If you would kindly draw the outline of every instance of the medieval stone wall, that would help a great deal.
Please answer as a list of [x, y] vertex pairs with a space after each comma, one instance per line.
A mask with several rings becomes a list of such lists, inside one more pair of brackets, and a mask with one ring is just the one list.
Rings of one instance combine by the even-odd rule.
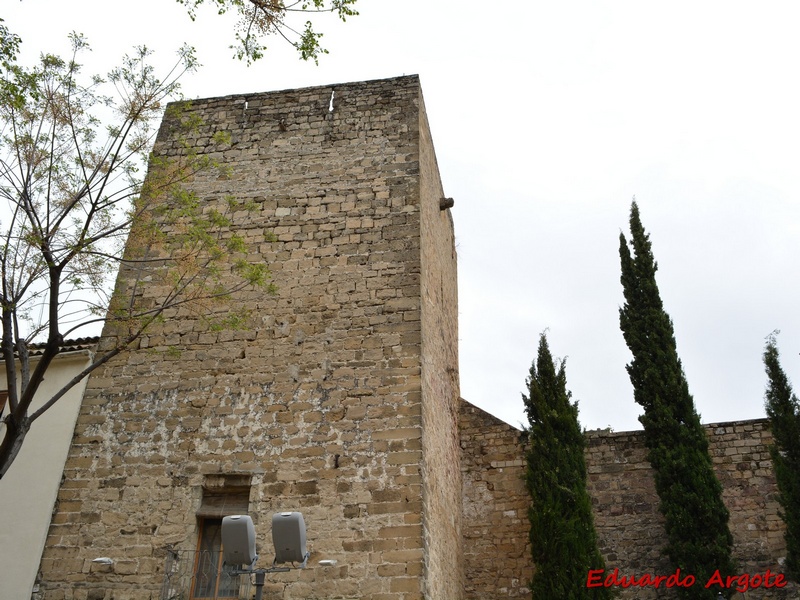
[[424, 108], [420, 113], [420, 165], [421, 203], [421, 247], [422, 389], [424, 401], [422, 407], [423, 439], [423, 511], [426, 566], [425, 598], [461, 598], [463, 586], [463, 574], [461, 516], [461, 470], [457, 468], [460, 458], [458, 423], [460, 406], [458, 364], [458, 306], [455, 241], [452, 217], [449, 210], [442, 209], [444, 194]]
[[[41, 568], [41, 586], [47, 599], [158, 599], [168, 547], [182, 552], [196, 549], [201, 518], [230, 492], [233, 505], [242, 497], [255, 521], [263, 567], [271, 561], [270, 518], [275, 511], [302, 510], [313, 560], [306, 570], [270, 576], [266, 591], [287, 598], [371, 598], [377, 600], [420, 600], [427, 584], [431, 598], [457, 598], [459, 522], [440, 505], [458, 496], [457, 479], [442, 467], [455, 452], [456, 420], [424, 409], [426, 402], [450, 411], [458, 394], [457, 377], [442, 378], [430, 371], [455, 365], [454, 329], [424, 357], [425, 329], [453, 326], [456, 302], [444, 310], [420, 306], [434, 286], [420, 281], [422, 238], [453, 236], [449, 217], [438, 209], [440, 191], [417, 77], [194, 101], [188, 111], [203, 123], [187, 140], [190, 148], [225, 163], [227, 173], [201, 172], [187, 184], [209, 208], [221, 205], [228, 194], [257, 204], [258, 211], [237, 213], [233, 228], [246, 239], [248, 258], [263, 258], [272, 269], [278, 295], [244, 291], [232, 299], [251, 313], [244, 329], [216, 331], [187, 311], [174, 311], [133, 350], [115, 359], [90, 378]], [[452, 247], [443, 260], [428, 258], [444, 281], [442, 300], [453, 301], [455, 278]], [[185, 150], [166, 118], [155, 153], [174, 157]], [[166, 291], [154, 284], [143, 288], [144, 301], [155, 300]], [[229, 133], [231, 146], [217, 145], [214, 133]], [[100, 555], [115, 559], [110, 567], [91, 562]], [[425, 165], [420, 166], [420, 137], [424, 135]], [[319, 559], [336, 559], [336, 567], [320, 566]]]
[[[519, 431], [465, 402], [461, 414], [465, 553], [467, 580], [466, 597], [477, 600], [490, 597], [489, 590], [502, 590], [503, 597], [527, 596], [525, 586], [532, 574], [529, 548], [523, 549], [529, 530], [526, 511], [529, 500], [524, 484], [524, 446]], [[670, 575], [673, 571], [660, 552], [665, 536], [650, 466], [647, 461], [642, 432], [620, 432], [592, 431], [587, 433], [587, 452], [588, 489], [592, 498], [596, 528], [608, 571], [619, 569], [619, 575]], [[778, 515], [777, 489], [767, 448], [772, 439], [766, 419], [706, 425], [715, 470], [724, 488], [723, 498], [731, 514], [730, 522], [739, 574], [781, 573], [785, 550], [783, 535], [784, 526]], [[746, 600], [799, 598], [800, 592], [795, 584], [790, 584], [782, 589], [750, 589]], [[666, 589], [621, 588], [620, 598], [670, 598], [675, 596]]]
[[530, 501], [525, 482], [525, 465], [522, 432], [467, 402], [462, 401], [460, 423], [462, 452], [464, 557], [466, 578], [465, 599], [482, 600], [492, 598], [530, 598], [529, 583], [533, 574], [529, 536], [528, 512]]
[[[621, 574], [672, 574], [669, 563], [659, 555], [658, 549], [665, 539], [663, 519], [658, 510], [658, 499], [652, 477], [652, 471], [647, 461], [642, 432], [613, 433], [594, 431], [588, 433], [587, 464], [589, 483], [595, 514], [595, 523], [608, 569], [619, 568]], [[773, 573], [781, 573], [786, 549], [783, 537], [784, 525], [778, 514], [777, 489], [768, 450], [772, 440], [767, 419], [705, 425], [710, 451], [716, 474], [723, 487], [723, 499], [730, 512], [730, 527], [734, 540], [734, 557], [740, 574], [762, 574], [768, 569]], [[791, 584], [782, 590], [761, 588], [747, 591], [747, 600], [797, 598], [800, 593], [796, 586]], [[628, 591], [622, 597], [649, 598], [671, 597], [662, 591], [646, 590]]]

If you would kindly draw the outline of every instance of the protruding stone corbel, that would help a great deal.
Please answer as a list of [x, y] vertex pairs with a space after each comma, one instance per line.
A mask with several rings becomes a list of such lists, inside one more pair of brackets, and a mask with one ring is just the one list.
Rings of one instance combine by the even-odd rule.
[[441, 198], [440, 201], [440, 210], [445, 210], [454, 206], [454, 200], [451, 198]]

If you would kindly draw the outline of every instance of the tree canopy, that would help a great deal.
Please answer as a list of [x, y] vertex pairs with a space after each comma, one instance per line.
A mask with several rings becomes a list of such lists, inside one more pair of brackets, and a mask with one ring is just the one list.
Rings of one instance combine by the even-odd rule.
[[535, 570], [531, 588], [533, 598], [558, 598], [572, 600], [612, 598], [611, 589], [603, 587], [591, 589], [586, 585], [589, 569], [605, 570], [605, 563], [598, 549], [590, 498], [586, 489], [585, 442], [578, 420], [578, 404], [570, 402], [571, 394], [566, 388], [565, 360], [556, 365], [550, 352], [546, 336], [541, 334], [537, 358], [531, 366], [527, 383], [529, 395], [522, 395], [529, 422], [526, 481], [531, 498], [530, 519], [530, 537]]
[[779, 492], [778, 499], [781, 509], [781, 516], [786, 525], [785, 538], [787, 546], [786, 571], [789, 576], [796, 581], [800, 581], [800, 403], [793, 391], [789, 380], [780, 363], [780, 358], [775, 334], [768, 338], [763, 358], [768, 378], [768, 383], [765, 394], [766, 402], [766, 411], [770, 419], [774, 444], [769, 447]]
[[[7, 471], [20, 449], [31, 424], [85, 376], [136, 341], [147, 328], [163, 319], [166, 311], [181, 307], [206, 313], [210, 303], [223, 302], [239, 289], [252, 286], [272, 291], [267, 265], [243, 259], [241, 237], [222, 234], [233, 212], [249, 209], [234, 198], [227, 198], [226, 210], [207, 210], [182, 184], [200, 171], [216, 169], [224, 176], [224, 167], [188, 149], [169, 159], [150, 155], [156, 127], [167, 101], [179, 97], [179, 78], [196, 67], [192, 49], [183, 48], [173, 68], [161, 77], [148, 62], [149, 52], [141, 47], [104, 77], [83, 75], [79, 57], [89, 46], [80, 35], [71, 35], [73, 54], [67, 59], [44, 53], [36, 66], [26, 68], [15, 61], [20, 39], [0, 28], [0, 305], [1, 352], [6, 374], [8, 406], [0, 449], [0, 478]], [[47, 369], [68, 338], [82, 335], [93, 325], [105, 323], [103, 344], [87, 367], [34, 411], [30, 409]], [[170, 105], [185, 135], [200, 125], [181, 103]], [[142, 301], [144, 278], [149, 285], [163, 285], [168, 291], [159, 303]], [[218, 132], [211, 141], [222, 150], [230, 140], [226, 132]], [[36, 361], [30, 361], [30, 345], [38, 344]], [[226, 318], [229, 326], [237, 325], [236, 311]]]
[[[315, 31], [309, 16], [327, 13], [334, 14], [343, 21], [358, 14], [354, 7], [356, 0], [298, 0], [287, 3], [282, 0], [175, 0], [187, 7], [190, 17], [195, 19], [198, 8], [204, 5], [212, 6], [220, 15], [230, 12], [238, 13], [239, 19], [235, 32], [236, 44], [231, 46], [236, 57], [249, 63], [262, 58], [266, 49], [263, 41], [267, 36], [276, 35], [295, 47], [303, 60], [313, 60], [317, 62], [320, 55], [329, 53], [320, 43], [323, 34]], [[295, 24], [292, 17], [306, 17], [305, 23]]]
[[[21, 39], [0, 20], [0, 201], [0, 302], [1, 348], [9, 397], [0, 444], [0, 479], [12, 464], [32, 423], [89, 373], [135, 342], [149, 326], [164, 318], [164, 312], [176, 307], [208, 308], [210, 302], [223, 302], [238, 290], [251, 285], [272, 293], [268, 266], [236, 257], [243, 245], [238, 235], [221, 236], [234, 212], [253, 209], [231, 197], [223, 210], [206, 210], [181, 184], [200, 170], [225, 168], [187, 148], [181, 156], [168, 160], [150, 155], [156, 124], [169, 100], [179, 98], [179, 78], [197, 67], [192, 48], [183, 47], [172, 70], [159, 76], [150, 63], [148, 49], [139, 48], [106, 76], [84, 76], [79, 58], [89, 47], [84, 37], [72, 34], [73, 52], [68, 59], [45, 53], [33, 68], [18, 64]], [[324, 50], [310, 18], [329, 12], [342, 20], [356, 14], [352, 0], [178, 0], [193, 20], [202, 6], [212, 7], [219, 14], [234, 12], [240, 17], [235, 29], [234, 56], [249, 63], [264, 57], [266, 36], [278, 36], [296, 48], [303, 60], [317, 60]], [[101, 321], [114, 340], [106, 339], [88, 367], [32, 413], [31, 406], [44, 374], [66, 338], [79, 335]], [[153, 272], [170, 291], [159, 305], [145, 305], [140, 301], [144, 277], [153, 286]], [[239, 327], [243, 317], [232, 311], [213, 326]], [[188, 111], [177, 119], [188, 133], [200, 125]], [[212, 140], [221, 150], [230, 140], [223, 131]], [[29, 351], [32, 344], [40, 346], [34, 369]], [[297, 17], [307, 18], [304, 24], [295, 23]]]
[[[734, 572], [731, 556], [732, 538], [728, 525], [729, 514], [722, 500], [722, 488], [714, 473], [705, 433], [694, 405], [677, 351], [672, 321], [664, 309], [655, 276], [657, 269], [649, 237], [641, 222], [638, 205], [633, 201], [630, 214], [631, 245], [620, 233], [621, 280], [626, 304], [620, 309], [620, 326], [633, 358], [627, 369], [634, 391], [634, 400], [645, 409], [639, 420], [643, 425], [649, 460], [654, 470], [655, 486], [660, 499], [660, 510], [664, 516], [668, 543], [666, 551], [674, 567], [694, 575], [698, 581], [707, 581], [718, 568], [724, 576]], [[693, 586], [680, 592], [682, 597], [715, 600], [719, 590]]]

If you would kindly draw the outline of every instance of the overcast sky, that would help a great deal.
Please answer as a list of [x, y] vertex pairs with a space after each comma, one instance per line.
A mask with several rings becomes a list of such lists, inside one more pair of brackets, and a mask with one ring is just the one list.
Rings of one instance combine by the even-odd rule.
[[0, 15], [22, 38], [26, 54], [65, 50], [68, 31], [86, 33], [94, 48], [89, 70], [104, 72], [131, 46], [144, 43], [156, 50], [157, 63], [169, 64], [182, 41], [196, 46], [203, 69], [183, 82], [186, 96], [194, 98], [419, 74], [446, 195], [453, 197], [459, 268], [461, 396], [514, 425], [524, 421], [521, 396], [540, 333], [546, 330], [553, 354], [567, 358], [567, 376], [584, 428], [640, 429], [625, 366], [630, 357], [618, 326], [618, 309], [623, 300], [619, 277], [618, 236], [626, 228], [631, 200], [635, 195], [659, 265], [658, 280], [665, 306], [674, 321], [679, 354], [703, 422], [762, 417], [765, 379], [761, 358], [765, 336], [777, 328], [784, 369], [800, 382], [800, 317], [797, 261], [800, 251], [800, 2], [717, 1], [660, 3], [622, 0], [476, 2], [472, 0], [358, 0], [361, 15], [341, 24], [332, 19], [319, 25], [330, 53], [317, 65], [301, 63], [281, 40], [272, 40], [266, 59], [249, 68], [232, 60], [230, 22], [203, 11], [194, 25], [173, 0], [138, 0], [134, 3], [105, 0], [7, 0]]

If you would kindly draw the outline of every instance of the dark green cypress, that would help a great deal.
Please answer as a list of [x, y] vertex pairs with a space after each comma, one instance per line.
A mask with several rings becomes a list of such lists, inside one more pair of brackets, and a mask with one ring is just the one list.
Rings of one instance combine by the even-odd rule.
[[605, 569], [604, 561], [598, 549], [590, 498], [586, 489], [585, 440], [579, 425], [577, 403], [570, 403], [571, 394], [566, 388], [565, 361], [556, 368], [544, 333], [540, 339], [537, 359], [531, 367], [527, 384], [529, 396], [522, 395], [529, 423], [529, 444], [527, 452], [527, 486], [531, 496], [530, 521], [530, 535], [535, 571], [531, 586], [532, 597], [536, 599], [583, 600], [612, 598], [611, 589], [586, 587], [589, 569]]
[[763, 358], [768, 378], [768, 384], [766, 392], [766, 411], [770, 419], [774, 443], [770, 448], [771, 455], [779, 492], [778, 499], [781, 508], [781, 516], [786, 525], [785, 538], [787, 546], [786, 574], [795, 581], [800, 581], [800, 404], [794, 394], [790, 383], [780, 364], [778, 349], [774, 335], [769, 337]]
[[645, 409], [639, 419], [643, 426], [649, 461], [654, 470], [655, 486], [660, 499], [660, 510], [664, 516], [668, 543], [665, 550], [674, 568], [696, 577], [697, 584], [679, 592], [682, 598], [715, 600], [720, 590], [715, 586], [705, 590], [705, 584], [718, 568], [723, 576], [735, 574], [731, 556], [732, 538], [728, 525], [729, 514], [722, 500], [722, 488], [713, 470], [707, 439], [694, 405], [677, 352], [672, 321], [664, 310], [655, 277], [657, 266], [652, 253], [649, 237], [642, 225], [635, 200], [631, 208], [630, 222], [633, 256], [624, 235], [620, 233], [621, 280], [624, 290], [625, 304], [620, 310], [621, 328], [633, 358], [627, 368], [633, 387], [635, 401]]

